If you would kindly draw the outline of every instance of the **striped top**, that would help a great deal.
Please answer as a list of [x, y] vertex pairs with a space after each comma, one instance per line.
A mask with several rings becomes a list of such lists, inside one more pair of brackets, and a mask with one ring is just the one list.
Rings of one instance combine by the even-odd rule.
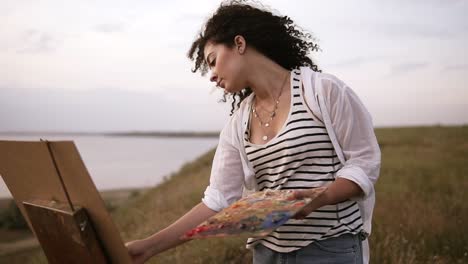
[[[299, 71], [295, 70], [291, 72], [291, 103], [290, 111], [283, 127], [274, 138], [264, 145], [253, 144], [249, 140], [251, 117], [245, 131], [244, 144], [248, 160], [254, 169], [258, 190], [262, 191], [270, 189], [277, 190], [293, 189], [297, 190], [314, 188], [326, 185], [335, 180], [335, 174], [342, 166], [336, 154], [324, 124], [320, 120], [316, 119], [305, 104], [304, 97], [301, 89], [302, 85]], [[247, 242], [247, 248], [251, 248], [259, 243], [277, 252], [290, 252], [306, 246], [315, 241], [337, 236], [346, 233], [358, 233], [363, 225], [359, 208], [356, 202], [348, 200], [337, 204], [324, 206], [308, 215], [305, 219], [299, 220], [292, 219], [263, 238], [249, 238]], [[252, 111], [251, 103], [248, 108]]]

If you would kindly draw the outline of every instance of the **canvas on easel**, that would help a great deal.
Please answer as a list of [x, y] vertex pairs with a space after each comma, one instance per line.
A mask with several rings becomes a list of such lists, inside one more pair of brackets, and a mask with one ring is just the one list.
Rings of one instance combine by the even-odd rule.
[[[107, 211], [104, 202], [98, 192], [85, 166], [75, 145], [72, 141], [0, 141], [0, 174], [33, 232], [40, 237], [39, 231], [55, 232], [54, 236], [64, 235], [60, 228], [73, 235], [67, 238], [70, 243], [81, 244], [82, 248], [99, 258], [98, 250], [101, 246], [105, 254], [106, 262], [113, 263], [131, 263], [130, 258], [117, 229]], [[67, 256], [81, 251], [69, 251], [61, 254]], [[100, 245], [95, 245], [93, 237], [94, 232]], [[48, 251], [54, 251], [53, 245], [49, 245]], [[70, 230], [69, 226], [75, 226], [77, 230]], [[75, 260], [79, 261], [80, 256], [74, 256]], [[62, 244], [60, 248], [65, 249], [67, 245]], [[47, 230], [40, 230], [46, 225]], [[43, 244], [40, 239], [42, 247], [46, 251]], [[94, 251], [88, 247], [97, 248]], [[43, 208], [49, 209], [44, 213]], [[31, 218], [35, 219], [32, 223]]]

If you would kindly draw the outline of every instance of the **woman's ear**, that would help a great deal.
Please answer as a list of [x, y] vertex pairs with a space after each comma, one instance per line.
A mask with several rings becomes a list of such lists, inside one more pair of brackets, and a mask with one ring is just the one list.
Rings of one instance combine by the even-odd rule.
[[246, 47], [246, 42], [244, 37], [240, 35], [236, 35], [234, 39], [235, 48], [238, 50], [239, 54], [244, 54]]

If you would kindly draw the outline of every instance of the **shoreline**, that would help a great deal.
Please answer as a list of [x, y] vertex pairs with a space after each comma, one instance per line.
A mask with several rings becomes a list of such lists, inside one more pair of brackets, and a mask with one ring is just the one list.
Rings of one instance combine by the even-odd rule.
[[220, 131], [133, 131], [111, 132], [87, 132], [47, 131], [0, 131], [0, 136], [36, 136], [40, 135], [59, 136], [102, 136], [143, 137], [183, 138], [215, 138], [219, 137]]
[[[64, 136], [100, 136], [145, 137], [179, 138], [218, 138], [221, 131], [146, 131], [130, 130], [128, 131], [0, 131], [0, 136], [34, 136], [41, 135]], [[402, 125], [383, 125], [373, 127], [377, 130], [382, 129], [411, 129], [432, 128], [436, 127], [440, 128], [461, 127], [461, 128], [468, 127], [468, 123], [456, 124], [450, 124], [437, 123], [433, 124], [424, 124]]]
[[[138, 195], [148, 190], [157, 186], [158, 185], [154, 186], [145, 187], [137, 188], [120, 188], [112, 189], [98, 190], [102, 199], [106, 202], [107, 200], [111, 201], [115, 203], [116, 202], [120, 204], [124, 200], [137, 193]], [[1, 198], [0, 196], [0, 212], [1, 212], [8, 207], [9, 203], [13, 200], [13, 197], [2, 196]]]

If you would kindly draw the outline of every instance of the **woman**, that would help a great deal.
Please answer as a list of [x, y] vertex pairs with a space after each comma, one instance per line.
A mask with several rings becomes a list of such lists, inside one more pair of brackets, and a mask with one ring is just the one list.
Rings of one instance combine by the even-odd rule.
[[243, 1], [230, 1], [222, 4], [207, 22], [203, 31], [194, 42], [189, 52], [189, 58], [195, 61], [194, 71], [211, 72], [210, 80], [233, 97], [231, 117], [222, 131], [214, 159], [209, 185], [201, 202], [169, 227], [147, 238], [127, 243], [128, 250], [136, 263], [142, 263], [154, 255], [185, 242], [180, 239], [183, 234], [241, 197], [244, 190], [293, 189], [298, 198], [307, 196], [310, 189], [326, 186], [326, 191], [298, 215], [297, 219], [292, 219], [266, 237], [248, 240], [246, 247], [253, 250], [254, 263], [294, 263], [368, 263], [367, 236], [370, 232], [370, 225], [374, 201], [374, 184], [378, 177], [380, 165], [380, 152], [374, 133], [370, 116], [354, 92], [341, 81], [332, 75], [320, 73], [317, 67], [307, 55], [318, 48], [309, 35], [297, 27], [290, 18], [273, 14], [267, 10], [247, 4]]

